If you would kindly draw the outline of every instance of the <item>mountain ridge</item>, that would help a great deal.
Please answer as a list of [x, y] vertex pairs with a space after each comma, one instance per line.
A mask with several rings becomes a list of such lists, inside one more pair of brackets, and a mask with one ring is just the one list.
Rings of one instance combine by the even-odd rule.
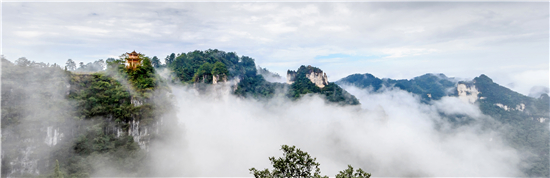
[[[371, 74], [366, 73], [364, 74], [353, 74], [335, 82], [341, 85], [350, 85], [362, 88], [369, 88], [376, 93], [384, 92], [384, 88], [397, 88], [419, 96], [424, 104], [429, 104], [444, 97], [456, 97], [465, 102], [477, 105], [482, 113], [493, 118], [502, 125], [501, 128], [505, 128], [502, 132], [507, 140], [514, 148], [534, 153], [537, 157], [529, 158], [526, 164], [533, 165], [532, 167], [525, 168], [524, 172], [529, 176], [549, 176], [549, 162], [550, 133], [548, 128], [550, 115], [550, 100], [548, 94], [543, 94], [536, 98], [526, 96], [496, 83], [486, 75], [482, 74], [469, 81], [457, 81], [452, 78], [448, 78], [443, 74], [427, 74], [408, 80], [379, 79]], [[470, 124], [477, 120], [466, 116], [462, 116], [446, 115], [457, 126]], [[460, 116], [463, 119], [455, 119]]]

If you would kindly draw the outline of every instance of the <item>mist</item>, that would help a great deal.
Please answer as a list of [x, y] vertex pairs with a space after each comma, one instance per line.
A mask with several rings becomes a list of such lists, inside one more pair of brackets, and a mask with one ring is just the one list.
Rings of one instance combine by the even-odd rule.
[[70, 89], [69, 78], [59, 66], [33, 62], [23, 58], [16, 60], [14, 64], [2, 57], [2, 129], [2, 177], [28, 177], [34, 174], [44, 174], [52, 170], [55, 163], [55, 157], [60, 154], [59, 148], [70, 143], [79, 129], [76, 125], [80, 124], [73, 117], [75, 103], [70, 101], [65, 98]]
[[522, 176], [521, 153], [507, 145], [495, 131], [480, 124], [470, 124], [462, 126], [454, 126], [440, 113], [465, 115], [475, 119], [490, 122], [491, 118], [482, 114], [478, 106], [463, 102], [457, 98], [445, 97], [431, 105], [421, 103], [420, 98], [404, 91], [395, 89], [387, 89], [382, 92], [374, 93], [368, 90], [347, 86], [342, 86], [361, 101], [361, 106], [343, 106], [327, 103], [319, 95], [307, 95], [297, 101], [291, 101], [279, 95], [272, 99], [265, 101], [241, 98], [231, 94], [231, 87], [227, 85], [211, 85], [205, 93], [200, 93], [191, 86], [171, 86], [175, 102], [175, 110], [172, 117], [177, 117], [178, 124], [174, 124], [174, 135], [165, 137], [152, 144], [150, 150], [153, 173], [160, 176], [228, 176], [237, 177], [250, 176], [248, 169], [254, 167], [259, 169], [272, 168], [267, 157], [281, 157], [280, 145], [293, 145], [307, 152], [319, 161], [322, 175], [333, 176], [346, 168], [348, 164], [371, 173], [374, 177], [383, 176]]
[[[260, 100], [232, 95], [234, 80], [216, 85], [207, 85], [202, 92], [192, 85], [170, 85], [173, 104], [171, 112], [162, 113], [160, 121], [162, 128], [149, 127], [158, 132], [149, 144], [145, 161], [150, 176], [199, 176], [250, 177], [249, 169], [253, 167], [259, 169], [272, 168], [268, 157], [282, 157], [281, 145], [293, 145], [307, 152], [319, 162], [322, 175], [333, 176], [350, 165], [356, 168], [361, 168], [375, 176], [450, 176], [454, 177], [475, 176], [523, 176], [522, 168], [530, 167], [525, 162], [526, 153], [513, 149], [502, 138], [492, 118], [483, 114], [477, 105], [464, 102], [456, 97], [445, 97], [427, 104], [421, 102], [419, 97], [399, 89], [387, 88], [379, 92], [348, 86], [341, 86], [347, 91], [357, 97], [362, 104], [358, 106], [343, 106], [327, 102], [318, 95], [307, 95], [296, 101], [291, 101], [281, 93], [268, 100]], [[66, 159], [73, 154], [73, 139], [81, 133], [82, 129], [92, 125], [79, 122], [74, 111], [76, 105], [65, 97], [70, 90], [69, 79], [59, 67], [37, 71], [33, 68], [20, 68], [15, 65], [33, 66], [23, 60], [18, 60], [13, 67], [3, 61], [2, 82], [3, 97], [2, 104], [3, 113], [24, 113], [16, 125], [3, 115], [3, 125], [12, 125], [2, 128], [2, 152], [3, 176], [23, 176], [48, 173], [53, 169], [54, 158], [60, 158], [60, 163], [69, 164]], [[131, 174], [116, 169], [115, 162], [110, 162], [105, 154], [88, 159], [93, 167], [92, 176], [127, 176]], [[463, 115], [481, 122], [459, 125], [450, 122], [446, 115]], [[128, 82], [113, 75], [126, 88], [130, 89]], [[162, 98], [152, 100], [157, 105], [165, 104]], [[167, 71], [159, 71], [160, 76], [167, 77]]]

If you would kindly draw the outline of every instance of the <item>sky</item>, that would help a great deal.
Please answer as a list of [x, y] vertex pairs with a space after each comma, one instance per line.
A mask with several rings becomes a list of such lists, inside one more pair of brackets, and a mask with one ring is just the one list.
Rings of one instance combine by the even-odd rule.
[[301, 65], [317, 66], [327, 73], [330, 82], [355, 73], [370, 73], [380, 78], [408, 79], [428, 73], [443, 73], [448, 76], [466, 80], [485, 74], [501, 85], [526, 95], [536, 86], [549, 87], [549, 2], [543, 2], [358, 2], [287, 2], [283, 3], [263, 2], [34, 2], [2, 2], [2, 55], [10, 61], [23, 57], [33, 61], [64, 65], [68, 59], [86, 63], [118, 56], [126, 52], [137, 51], [151, 57], [156, 56], [163, 59], [169, 54], [211, 49], [217, 49], [255, 58], [257, 65], [285, 76], [287, 70], [295, 70]]

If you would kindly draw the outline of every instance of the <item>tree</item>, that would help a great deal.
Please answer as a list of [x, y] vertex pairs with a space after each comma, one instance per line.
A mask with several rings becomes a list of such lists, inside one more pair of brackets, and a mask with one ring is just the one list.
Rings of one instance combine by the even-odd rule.
[[73, 71], [76, 70], [76, 64], [72, 59], [68, 59], [67, 63], [66, 61], [66, 66], [67, 70]]
[[215, 63], [212, 70], [212, 74], [215, 75], [225, 75], [229, 72], [228, 71], [226, 67], [223, 63], [218, 61], [218, 62]]
[[371, 174], [366, 172], [361, 169], [356, 170], [356, 172], [354, 175], [353, 170], [354, 170], [352, 166], [350, 165], [348, 165], [348, 169], [341, 171], [340, 172], [340, 173], [336, 175], [336, 178], [370, 178]]
[[170, 65], [174, 60], [176, 56], [175, 53], [173, 53], [171, 54], [165, 58], [165, 63], [167, 66], [171, 66]]
[[154, 68], [159, 68], [161, 64], [160, 65], [160, 60], [156, 57], [158, 56], [154, 56], [151, 61], [152, 64]]
[[[295, 146], [290, 147], [286, 145], [282, 145], [283, 157], [276, 159], [274, 157], [270, 157], [269, 159], [274, 168], [271, 172], [267, 168], [260, 171], [255, 168], [249, 168], [250, 173], [254, 175], [255, 178], [277, 178], [281, 177], [306, 178], [327, 178], [329, 177], [320, 175], [319, 163], [315, 162], [317, 158], [312, 158], [308, 153], [295, 148]], [[348, 165], [348, 169], [341, 171], [336, 176], [336, 178], [370, 178], [371, 174], [366, 172], [361, 169], [356, 170], [356, 173], [353, 173], [353, 167], [350, 165]]]
[[193, 79], [194, 82], [198, 82], [202, 79], [203, 80], [207, 83], [210, 83], [212, 80], [212, 73], [213, 65], [207, 62], [203, 64], [197, 69], [197, 71], [194, 76]]
[[106, 66], [106, 64], [103, 59], [99, 59], [99, 60], [93, 62], [93, 71], [100, 71], [105, 70]]
[[302, 178], [321, 177], [320, 174], [319, 163], [306, 152], [302, 151], [294, 146], [282, 145], [283, 157], [278, 158], [272, 157], [269, 158], [274, 168], [271, 172], [267, 169], [260, 171], [254, 168], [249, 169], [253, 175], [257, 178], [285, 177], [297, 177]]
[[22, 58], [17, 59], [15, 62], [16, 65], [24, 67], [27, 66], [31, 65], [31, 61], [30, 61], [24, 57], [20, 57]]
[[63, 177], [63, 172], [60, 171], [59, 163], [57, 159], [56, 161], [56, 165], [54, 169], [54, 173], [53, 177], [56, 178], [63, 178], [64, 176]]

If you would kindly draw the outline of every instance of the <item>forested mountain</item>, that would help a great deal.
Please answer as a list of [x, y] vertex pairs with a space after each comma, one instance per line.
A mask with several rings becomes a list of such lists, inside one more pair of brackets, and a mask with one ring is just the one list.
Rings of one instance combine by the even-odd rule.
[[358, 100], [352, 95], [334, 83], [333, 82], [329, 82], [322, 70], [318, 68], [310, 66], [302, 66], [296, 71], [288, 70], [287, 80], [291, 83], [289, 91], [287, 95], [291, 98], [296, 99], [305, 94], [310, 93], [318, 93], [324, 96], [328, 101], [338, 103], [344, 105], [356, 105], [360, 104]]
[[291, 99], [295, 100], [308, 93], [317, 93], [324, 97], [327, 101], [345, 105], [355, 105], [359, 104], [358, 100], [352, 95], [348, 93], [337, 85], [333, 83], [328, 83], [324, 88], [316, 86], [305, 76], [314, 71], [321, 71], [321, 69], [309, 66], [308, 67], [302, 66], [296, 72], [296, 81], [292, 84], [287, 84], [267, 81], [263, 76], [274, 77], [281, 77], [270, 72], [264, 68], [259, 68], [255, 63], [254, 59], [247, 56], [239, 56], [234, 52], [226, 52], [215, 49], [210, 49], [203, 51], [198, 50], [186, 53], [168, 55], [165, 59], [165, 65], [157, 65], [158, 68], [169, 68], [172, 72], [172, 82], [178, 83], [209, 84], [214, 84], [230, 80], [235, 80], [237, 84], [234, 87], [234, 94], [244, 97], [262, 98], [266, 99], [271, 98], [277, 93], [284, 94]]
[[[311, 87], [312, 91], [298, 87], [302, 83], [309, 85], [310, 81], [300, 81], [293, 85], [266, 81], [263, 76], [280, 77], [263, 68], [259, 68], [252, 58], [216, 50], [208, 50], [177, 54], [171, 54], [166, 57], [166, 64], [162, 65], [157, 57], [150, 58], [140, 54], [138, 67], [132, 68], [125, 64], [129, 53], [121, 55], [120, 59], [111, 58], [77, 66], [73, 60], [69, 59], [65, 67], [34, 62], [22, 57], [13, 63], [2, 57], [2, 177], [16, 177], [64, 175], [70, 177], [109, 176], [151, 176], [155, 174], [148, 172], [147, 151], [151, 142], [162, 141], [176, 120], [163, 117], [171, 114], [170, 110], [173, 106], [170, 89], [167, 82], [177, 85], [191, 85], [200, 91], [206, 86], [235, 80], [232, 93], [238, 96], [260, 99], [268, 99], [279, 93], [295, 100], [307, 93], [319, 93], [329, 101], [344, 104], [358, 104], [356, 99], [331, 82], [322, 92], [315, 86]], [[161, 78], [157, 71], [168, 67], [172, 72], [167, 81]], [[349, 101], [342, 98], [342, 93], [354, 100]], [[295, 90], [302, 93], [290, 95]]]
[[[423, 104], [429, 105], [448, 97], [456, 97], [479, 106], [483, 113], [499, 123], [489, 122], [483, 127], [496, 128], [515, 149], [528, 153], [523, 171], [529, 176], [549, 176], [549, 98], [546, 93], [537, 98], [527, 97], [495, 83], [487, 76], [482, 75], [470, 81], [458, 81], [441, 74], [427, 74], [408, 80], [381, 79], [369, 74], [354, 74], [335, 82], [329, 82], [326, 74], [317, 67], [301, 65], [297, 70], [287, 70], [287, 83], [267, 81], [267, 77], [279, 80], [280, 76], [258, 66], [252, 58], [218, 50], [195, 51], [178, 54], [172, 53], [165, 58], [164, 65], [157, 56], [151, 58], [140, 54], [138, 67], [132, 68], [126, 65], [127, 53], [117, 59], [110, 58], [78, 66], [70, 59], [65, 67], [34, 62], [21, 58], [12, 63], [2, 57], [2, 177], [63, 176], [67, 177], [118, 176], [132, 177], [158, 175], [147, 168], [155, 163], [147, 162], [149, 146], [153, 143], [166, 141], [177, 121], [172, 110], [174, 106], [170, 85], [184, 85], [199, 91], [211, 86], [228, 85], [232, 94], [242, 98], [257, 100], [268, 100], [275, 97], [285, 97], [291, 102], [299, 100], [306, 95], [317, 95], [336, 107], [360, 104], [357, 98], [338, 85], [352, 85], [362, 88], [369, 88], [376, 93], [384, 92], [386, 88], [396, 88], [418, 95]], [[463, 115], [446, 115], [457, 127], [481, 120]], [[254, 172], [254, 174], [276, 175], [278, 169]], [[162, 78], [158, 72], [166, 69], [170, 72], [168, 78]]]
[[[142, 65], [134, 69], [126, 68], [123, 60], [108, 60], [106, 70], [94, 73], [78, 74], [63, 69], [59, 66], [33, 62], [21, 57], [13, 63], [2, 58], [2, 177], [17, 177], [48, 176], [54, 174], [54, 165], [57, 173], [69, 177], [104, 176], [137, 176], [149, 175], [146, 168], [147, 163], [142, 161], [146, 156], [147, 147], [152, 138], [169, 130], [164, 128], [159, 132], [147, 132], [147, 130], [158, 130], [161, 113], [165, 112], [171, 107], [168, 95], [169, 89], [156, 73], [148, 57], [143, 57]], [[112, 170], [113, 172], [102, 172], [97, 170]], [[171, 120], [165, 119], [164, 123], [171, 123]]]
[[[449, 78], [442, 74], [427, 74], [407, 80], [380, 79], [370, 74], [356, 74], [350, 75], [336, 82], [342, 85], [351, 85], [362, 88], [370, 88], [374, 92], [382, 92], [384, 88], [397, 88], [420, 96], [422, 101], [429, 105], [431, 101], [438, 100], [445, 96], [462, 98], [464, 101], [478, 105], [483, 114], [490, 116], [503, 125], [501, 127], [506, 139], [517, 149], [535, 154], [530, 156], [528, 164], [532, 165], [527, 167], [523, 170], [530, 176], [549, 176], [550, 169], [548, 165], [550, 164], [549, 160], [550, 134], [548, 125], [550, 116], [550, 108], [549, 104], [550, 100], [547, 94], [542, 94], [539, 98], [534, 98], [523, 95], [495, 83], [487, 76], [482, 74], [471, 81], [458, 81], [452, 78]], [[453, 116], [448, 117], [458, 125], [465, 124], [476, 121], [476, 119], [465, 116]], [[465, 120], [469, 122], [458, 122]], [[455, 119], [458, 117], [463, 117], [460, 119]]]

